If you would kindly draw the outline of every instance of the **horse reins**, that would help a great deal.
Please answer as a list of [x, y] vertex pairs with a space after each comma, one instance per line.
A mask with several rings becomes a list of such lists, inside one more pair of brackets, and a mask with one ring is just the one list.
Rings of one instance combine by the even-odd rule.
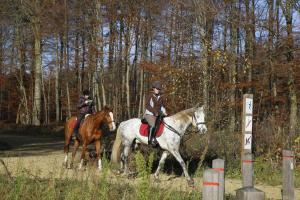
[[180, 133], [174, 128], [166, 123], [164, 122], [166, 121], [162, 121], [163, 124], [170, 130], [179, 136], [182, 137]]
[[[164, 123], [166, 122], [162, 120], [162, 123], [170, 130], [179, 136], [182, 137], [182, 135], [174, 128], [166, 123]], [[207, 123], [203, 122], [197, 122], [197, 118], [196, 117], [194, 112], [193, 117], [195, 119], [195, 123], [196, 125], [200, 125], [201, 124], [202, 125]]]

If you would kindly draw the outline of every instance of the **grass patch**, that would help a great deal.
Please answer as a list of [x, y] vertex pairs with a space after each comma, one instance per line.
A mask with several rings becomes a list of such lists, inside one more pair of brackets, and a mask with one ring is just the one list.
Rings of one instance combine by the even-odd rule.
[[[49, 174], [46, 178], [41, 179], [38, 175], [34, 176], [30, 175], [26, 169], [19, 168], [12, 180], [5, 175], [0, 175], [0, 191], [1, 199], [6, 200], [15, 200], [22, 199], [26, 200], [39, 199], [43, 200], [62, 199], [135, 199], [147, 200], [150, 199], [164, 200], [168, 199], [172, 200], [181, 199], [201, 199], [201, 194], [199, 190], [194, 190], [187, 192], [176, 191], [166, 188], [161, 185], [162, 189], [156, 185], [150, 180], [151, 168], [154, 158], [154, 154], [151, 154], [146, 161], [141, 153], [136, 153], [135, 160], [137, 166], [138, 176], [136, 180], [136, 184], [132, 182], [129, 183], [127, 177], [117, 177], [112, 180], [109, 175], [109, 170], [111, 167], [107, 159], [103, 158], [102, 161], [103, 169], [99, 175], [95, 176], [96, 173], [99, 173], [94, 166], [81, 173], [75, 173], [74, 177], [69, 178], [61, 173], [60, 178], [55, 178], [53, 174]], [[22, 166], [21, 164], [17, 166]]]

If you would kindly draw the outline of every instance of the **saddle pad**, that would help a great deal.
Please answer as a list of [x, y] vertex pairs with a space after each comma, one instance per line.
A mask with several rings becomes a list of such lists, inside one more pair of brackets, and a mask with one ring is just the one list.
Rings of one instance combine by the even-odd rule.
[[74, 129], [77, 121], [77, 118], [75, 118], [69, 123], [69, 127], [73, 129]]
[[[141, 124], [139, 131], [140, 135], [147, 137], [148, 137], [149, 130], [150, 126], [147, 124]], [[164, 128], [165, 125], [162, 123], [161, 123], [156, 133], [156, 137], [160, 137], [162, 135]]]

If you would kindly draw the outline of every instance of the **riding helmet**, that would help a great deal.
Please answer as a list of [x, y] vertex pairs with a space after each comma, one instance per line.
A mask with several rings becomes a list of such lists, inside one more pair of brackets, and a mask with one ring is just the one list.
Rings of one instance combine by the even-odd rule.
[[90, 95], [90, 91], [86, 89], [86, 90], [83, 91], [83, 95]]
[[152, 84], [152, 88], [155, 88], [161, 90], [162, 88], [161, 82], [159, 81], [154, 81]]

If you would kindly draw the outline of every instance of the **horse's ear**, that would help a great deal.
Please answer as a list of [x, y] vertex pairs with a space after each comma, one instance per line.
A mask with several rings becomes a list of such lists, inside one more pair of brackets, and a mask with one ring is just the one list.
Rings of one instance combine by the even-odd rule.
[[111, 111], [111, 108], [107, 105], [106, 104], [103, 108], [103, 110], [107, 112]]

